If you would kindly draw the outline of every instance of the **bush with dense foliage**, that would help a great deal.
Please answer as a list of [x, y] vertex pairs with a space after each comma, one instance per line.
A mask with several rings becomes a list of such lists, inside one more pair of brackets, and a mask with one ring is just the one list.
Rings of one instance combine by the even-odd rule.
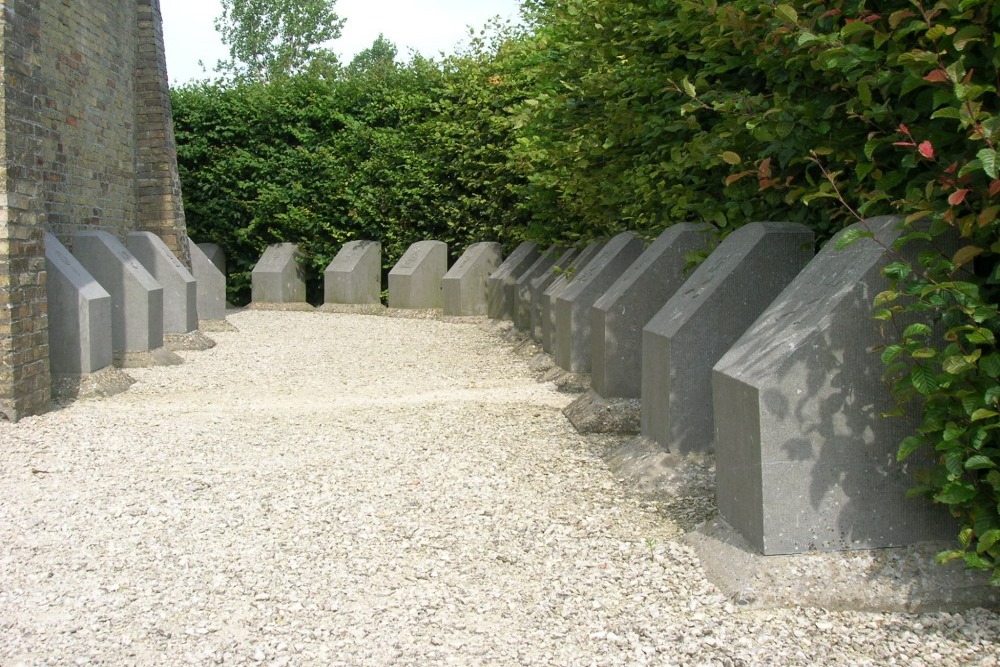
[[[391, 266], [412, 242], [429, 238], [446, 241], [455, 254], [474, 241], [497, 240], [511, 243], [520, 237], [520, 220], [513, 192], [520, 179], [506, 158], [510, 139], [508, 115], [503, 111], [520, 91], [505, 55], [490, 49], [491, 42], [476, 43], [464, 54], [436, 63], [417, 57], [404, 66], [395, 62], [395, 47], [381, 39], [346, 68], [322, 74], [310, 71], [269, 82], [242, 80], [182, 87], [171, 94], [189, 233], [197, 241], [218, 243], [226, 250], [230, 266], [230, 298], [242, 304], [249, 298], [250, 271], [269, 243], [297, 241], [306, 257], [311, 295], [315, 299], [321, 272], [346, 241], [363, 238], [381, 241], [386, 268]], [[517, 43], [513, 38], [502, 47], [514, 57]]]

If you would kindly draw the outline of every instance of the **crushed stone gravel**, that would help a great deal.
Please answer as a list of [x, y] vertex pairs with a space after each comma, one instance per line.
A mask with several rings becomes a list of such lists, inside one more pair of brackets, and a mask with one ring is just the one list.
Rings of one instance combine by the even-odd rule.
[[211, 333], [218, 346], [206, 351], [180, 351], [184, 365], [127, 371], [137, 381], [128, 392], [107, 398], [76, 401], [47, 414], [0, 426], [0, 665], [862, 665], [998, 665], [1000, 616], [989, 610], [925, 614], [830, 612], [816, 608], [756, 609], [736, 605], [707, 581], [692, 550], [679, 541], [687, 522], [647, 503], [613, 477], [602, 458], [607, 441], [579, 435], [560, 412], [574, 397], [537, 380], [528, 363], [482, 328], [463, 323], [313, 312], [242, 311], [229, 317], [239, 331]]

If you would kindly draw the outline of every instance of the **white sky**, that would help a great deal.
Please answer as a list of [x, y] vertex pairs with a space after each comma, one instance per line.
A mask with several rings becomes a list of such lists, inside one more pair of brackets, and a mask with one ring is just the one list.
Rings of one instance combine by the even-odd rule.
[[[466, 41], [469, 25], [479, 30], [493, 16], [517, 20], [519, 0], [337, 0], [334, 11], [347, 20], [342, 36], [330, 46], [347, 63], [355, 54], [371, 45], [381, 32], [396, 45], [401, 56], [406, 58], [411, 48], [428, 57], [436, 57], [440, 51], [452, 52], [456, 44]], [[228, 57], [227, 48], [222, 44], [214, 27], [214, 19], [221, 14], [219, 0], [159, 0], [163, 17], [168, 74], [172, 85], [210, 77], [217, 61]], [[206, 71], [197, 63], [203, 61]]]

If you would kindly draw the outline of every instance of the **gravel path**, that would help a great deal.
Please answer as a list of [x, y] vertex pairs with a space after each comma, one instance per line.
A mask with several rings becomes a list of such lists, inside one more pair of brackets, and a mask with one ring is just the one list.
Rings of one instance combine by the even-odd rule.
[[679, 525], [624, 489], [607, 471], [599, 442], [578, 436], [559, 411], [573, 398], [535, 380], [523, 360], [485, 330], [468, 324], [331, 314], [246, 311], [229, 317], [240, 331], [211, 334], [219, 346], [206, 352], [183, 352], [185, 366], [128, 371], [138, 381], [127, 394], [83, 402], [13, 425], [0, 422], [0, 665], [163, 665], [186, 664], [341, 665], [998, 665], [1000, 616], [981, 609], [959, 614], [832, 613], [817, 609], [765, 610], [734, 606], [706, 581], [692, 552], [677, 541]]

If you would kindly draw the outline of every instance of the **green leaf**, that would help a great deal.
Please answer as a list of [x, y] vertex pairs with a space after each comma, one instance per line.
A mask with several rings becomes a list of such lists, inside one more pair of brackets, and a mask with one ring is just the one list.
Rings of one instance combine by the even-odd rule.
[[916, 436], [908, 436], [901, 442], [897, 452], [897, 462], [903, 462], [916, 451], [922, 447], [925, 443], [923, 439]]
[[1000, 541], [1000, 529], [991, 529], [980, 535], [977, 544], [977, 552], [981, 554], [989, 550]]
[[969, 458], [966, 462], [964, 467], [968, 470], [993, 469], [997, 467], [995, 462], [985, 455], [976, 455]]
[[782, 17], [788, 22], [793, 24], [797, 24], [799, 19], [797, 11], [790, 5], [786, 4], [780, 4], [775, 7], [775, 13]]
[[874, 234], [869, 230], [855, 227], [845, 230], [837, 237], [835, 247], [839, 251], [844, 249], [862, 238], [873, 238]]
[[927, 396], [937, 390], [938, 386], [937, 380], [933, 372], [927, 367], [920, 365], [916, 365], [912, 370], [910, 376], [913, 387], [922, 395]]
[[982, 408], [977, 410], [972, 414], [970, 419], [974, 422], [995, 417], [1000, 416], [1000, 413], [988, 409]]
[[903, 336], [904, 340], [918, 336], [927, 336], [931, 334], [933, 330], [928, 325], [921, 323], [913, 323], [904, 330]]
[[1000, 178], [1000, 171], [998, 171], [998, 150], [991, 148], [984, 148], [977, 152], [977, 157], [982, 165], [983, 170], [990, 178], [995, 179]]
[[682, 86], [684, 91], [689, 97], [693, 98], [697, 98], [696, 89], [693, 83], [685, 76], [682, 81]]
[[722, 160], [726, 163], [734, 166], [739, 164], [743, 161], [740, 155], [732, 151], [724, 151], [721, 155]]
[[942, 363], [942, 369], [947, 372], [953, 375], [959, 375], [975, 368], [975, 364], [971, 363], [961, 355], [954, 355], [944, 359]]
[[974, 487], [966, 483], [958, 482], [950, 482], [945, 484], [942, 490], [934, 496], [934, 500], [949, 505], [960, 505], [968, 502], [977, 496], [977, 492]]

